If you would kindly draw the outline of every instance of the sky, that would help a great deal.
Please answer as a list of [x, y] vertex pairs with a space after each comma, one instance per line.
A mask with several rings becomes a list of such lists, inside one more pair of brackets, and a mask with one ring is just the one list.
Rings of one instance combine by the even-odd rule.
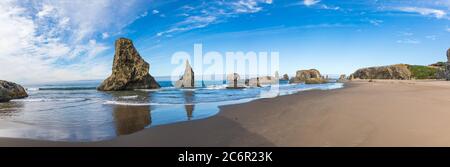
[[150, 74], [154, 76], [169, 76], [177, 65], [171, 64], [171, 58], [174, 53], [180, 51], [193, 52], [194, 44], [203, 44], [203, 52], [214, 51], [221, 53], [232, 51], [279, 52], [280, 74], [294, 75], [296, 70], [315, 68], [326, 74], [349, 74], [362, 67], [402, 63], [426, 65], [446, 60], [446, 51], [450, 46], [450, 0], [390, 0], [226, 0], [195, 0], [191, 1], [175, 0], [98, 0], [94, 1], [82, 0], [1, 0], [0, 8], [0, 80], [7, 80], [19, 83], [35, 83], [57, 81], [103, 79], [110, 75], [114, 53], [114, 41], [121, 37], [132, 39], [141, 56], [150, 64]]

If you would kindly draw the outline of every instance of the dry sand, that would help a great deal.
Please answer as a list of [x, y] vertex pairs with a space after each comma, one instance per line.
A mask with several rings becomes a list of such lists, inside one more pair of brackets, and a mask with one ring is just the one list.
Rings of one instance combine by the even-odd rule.
[[55, 142], [19, 139], [0, 138], [0, 146], [450, 146], [450, 82], [442, 81], [400, 81], [376, 80], [369, 82], [361, 80], [347, 83], [345, 88], [336, 90], [323, 91], [315, 90], [269, 99], [262, 99], [243, 104], [225, 106], [221, 107], [221, 112], [216, 116], [206, 119], [160, 126], [143, 130], [134, 134], [122, 136], [109, 141], [91, 142]]

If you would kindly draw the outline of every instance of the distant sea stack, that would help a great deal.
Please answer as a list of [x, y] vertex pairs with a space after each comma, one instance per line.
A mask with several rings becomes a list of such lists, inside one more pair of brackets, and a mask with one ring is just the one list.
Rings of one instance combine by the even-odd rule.
[[263, 77], [259, 77], [247, 79], [245, 80], [245, 84], [246, 86], [255, 87], [261, 87], [261, 85], [272, 85], [277, 84], [278, 79], [276, 78], [278, 77], [266, 76], [261, 76]]
[[115, 52], [112, 70], [112, 75], [105, 80], [103, 82], [97, 89], [103, 91], [118, 91], [123, 90], [146, 89], [155, 89], [161, 87], [149, 73], [149, 63], [143, 60], [135, 48], [131, 40], [125, 38], [121, 38], [115, 41]]
[[317, 69], [311, 69], [309, 70], [299, 70], [297, 71], [295, 76], [290, 79], [289, 83], [297, 83], [316, 84], [325, 83], [327, 82]]
[[280, 80], [289, 80], [289, 78], [288, 74], [284, 74], [282, 79]]
[[194, 72], [188, 61], [186, 61], [186, 66], [184, 74], [175, 84], [175, 87], [180, 88], [194, 88], [194, 82], [195, 84], [194, 77]]
[[342, 82], [347, 80], [347, 78], [345, 74], [344, 74], [340, 75], [340, 76], [338, 80], [338, 82]]
[[450, 81], [450, 47], [447, 51], [447, 62], [445, 66], [445, 77], [447, 81]]
[[228, 86], [225, 88], [230, 89], [237, 89], [246, 88], [239, 82], [240, 78], [239, 74], [235, 73], [231, 74], [230, 73], [227, 77], [228, 82]]
[[28, 95], [25, 90], [22, 86], [15, 83], [2, 80], [0, 80], [0, 102], [7, 102], [13, 99], [18, 99], [28, 97]]

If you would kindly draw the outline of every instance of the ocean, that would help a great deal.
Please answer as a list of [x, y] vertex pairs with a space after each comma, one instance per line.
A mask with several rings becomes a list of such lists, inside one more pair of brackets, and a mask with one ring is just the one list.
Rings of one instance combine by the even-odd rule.
[[[248, 102], [255, 99], [286, 95], [308, 90], [317, 89], [324, 90], [342, 88], [344, 84], [334, 82], [323, 84], [289, 84], [285, 81], [280, 81], [279, 86], [264, 86], [259, 88], [227, 89], [224, 81], [212, 81], [196, 82], [197, 89], [175, 89], [170, 80], [156, 78], [162, 87], [154, 90], [143, 90], [108, 92], [97, 91], [96, 87], [102, 82], [100, 80], [61, 82], [31, 85], [24, 85], [30, 97], [23, 99], [18, 99], [5, 103], [0, 103], [0, 126], [0, 137], [21, 138], [58, 141], [95, 141], [112, 139], [118, 136], [130, 134], [146, 128], [150, 128], [161, 125], [207, 118], [216, 115], [219, 111], [218, 106]], [[268, 91], [278, 87], [279, 91], [275, 93]]]

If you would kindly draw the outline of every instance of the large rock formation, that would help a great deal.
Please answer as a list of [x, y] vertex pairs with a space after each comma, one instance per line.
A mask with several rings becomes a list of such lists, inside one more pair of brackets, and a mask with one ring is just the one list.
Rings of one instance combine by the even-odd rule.
[[289, 80], [289, 78], [288, 74], [284, 74], [282, 79], [280, 80]]
[[255, 87], [261, 87], [261, 85], [270, 85], [277, 84], [278, 79], [276, 78], [278, 77], [266, 76], [261, 76], [263, 77], [259, 77], [248, 79], [245, 80], [245, 84], [246, 86]]
[[112, 71], [112, 75], [105, 80], [103, 82], [98, 88], [98, 90], [107, 91], [131, 90], [136, 89], [150, 89], [159, 88], [160, 86], [155, 80], [149, 73], [149, 64], [143, 60], [133, 45], [132, 41], [125, 38], [121, 38], [115, 41], [115, 52]]
[[175, 87], [180, 88], [193, 88], [194, 86], [194, 72], [188, 61], [186, 61], [186, 66], [184, 75], [175, 83]]
[[450, 63], [450, 47], [447, 51], [447, 62]]
[[277, 72], [276, 70], [274, 78], [275, 77], [274, 79], [276, 80], [279, 80], [280, 78], [278, 71]]
[[447, 51], [447, 61], [445, 67], [444, 73], [446, 80], [450, 81], [450, 47]]
[[345, 74], [341, 74], [339, 77], [338, 82], [343, 82], [347, 80], [347, 78]]
[[240, 82], [240, 78], [239, 74], [235, 73], [227, 75], [228, 85], [227, 89], [237, 89], [244, 88], [244, 84], [243, 86]]
[[375, 67], [371, 67], [359, 69], [355, 72], [352, 74], [354, 78], [365, 79], [394, 79], [407, 80], [411, 79], [411, 72], [408, 68], [408, 65], [404, 64], [395, 64], [397, 65], [383, 66]]
[[0, 80], [0, 102], [7, 102], [10, 100], [14, 99], [18, 99], [28, 97], [28, 95], [25, 90], [22, 86], [15, 83], [6, 81]]
[[300, 70], [296, 72], [296, 76], [291, 78], [289, 82], [290, 83], [298, 83], [315, 84], [326, 83], [327, 81], [323, 78], [318, 70], [314, 69], [309, 69], [311, 70]]

